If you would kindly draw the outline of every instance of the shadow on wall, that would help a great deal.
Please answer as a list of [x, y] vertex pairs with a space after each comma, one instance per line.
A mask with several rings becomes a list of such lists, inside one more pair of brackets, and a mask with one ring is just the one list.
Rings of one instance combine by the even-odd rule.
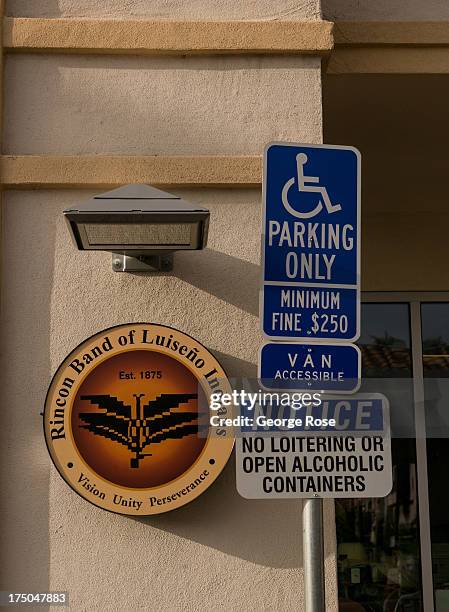
[[57, 17], [63, 14], [60, 7], [60, 0], [45, 0], [44, 6], [36, 11], [34, 6], [30, 6], [29, 0], [20, 0], [19, 2], [16, 0], [6, 0], [5, 5], [5, 16], [36, 17], [36, 16], [43, 17]]
[[48, 206], [45, 191], [34, 197], [31, 192], [6, 192], [4, 196], [2, 255], [2, 390], [4, 402], [0, 431], [1, 485], [1, 520], [3, 540], [1, 560], [2, 572], [1, 589], [42, 593], [49, 588], [50, 543], [49, 538], [49, 458], [43, 441], [41, 405], [51, 374], [50, 349], [50, 309], [54, 261], [55, 239], [55, 221], [50, 219], [47, 212]]
[[[176, 253], [174, 257], [174, 268], [169, 276], [174, 276], [185, 282], [190, 284], [256, 317], [259, 317], [259, 292], [261, 281], [261, 267], [255, 264], [221, 252], [207, 248], [200, 251], [181, 251]], [[151, 278], [150, 274], [143, 272], [132, 272], [126, 274], [146, 278]]]
[[[262, 566], [284, 568], [302, 567], [301, 529], [301, 502], [270, 500], [246, 500], [237, 493], [235, 479], [235, 459], [233, 455], [217, 481], [200, 497], [184, 507], [162, 515], [131, 519], [171, 533]], [[261, 271], [260, 266], [226, 254], [209, 249], [202, 251], [176, 254], [173, 275], [257, 317], [259, 308], [258, 301]], [[257, 375], [257, 365], [218, 351], [213, 351], [229, 376], [244, 377], [255, 379]]]
[[134, 519], [151, 526], [215, 549], [238, 558], [242, 558], [258, 565], [279, 568], [302, 568], [301, 517], [302, 502], [270, 500], [246, 500], [237, 493], [235, 485], [235, 459], [234, 454], [218, 480], [201, 496], [186, 506], [163, 515]]
[[[141, 518], [129, 517], [154, 528], [164, 530], [181, 537], [262, 566], [282, 568], [296, 568], [302, 566], [301, 522], [302, 502], [287, 500], [248, 500], [241, 497], [236, 490], [235, 475], [235, 455], [233, 454], [223, 472], [210, 488], [197, 499], [183, 507], [165, 514]], [[216, 351], [214, 353], [225, 368], [229, 376], [234, 375], [256, 377], [256, 365]]]
[[261, 269], [259, 265], [207, 248], [202, 251], [179, 252], [175, 256], [175, 262], [174, 269], [172, 274], [182, 280], [226, 302], [231, 304], [248, 313], [257, 317], [259, 313], [259, 293]]

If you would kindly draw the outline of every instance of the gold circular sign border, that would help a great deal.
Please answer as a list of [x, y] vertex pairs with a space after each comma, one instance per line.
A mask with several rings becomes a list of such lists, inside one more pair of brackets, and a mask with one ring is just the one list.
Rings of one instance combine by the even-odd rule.
[[[189, 369], [202, 387], [207, 399], [215, 391], [206, 387], [204, 382], [198, 376], [198, 372], [189, 360], [171, 350], [161, 346], [137, 343], [119, 347], [113, 342], [130, 330], [135, 328], [136, 336], [139, 330], [147, 329], [154, 336], [164, 330], [173, 335], [173, 339], [191, 342], [199, 349], [197, 357], [205, 360], [204, 368], [205, 372], [216, 368], [215, 376], [220, 382], [220, 390], [226, 393], [231, 393], [231, 386], [223, 367], [204, 345], [188, 334], [170, 326], [154, 323], [137, 322], [118, 325], [103, 329], [83, 341], [71, 351], [59, 366], [53, 376], [46, 395], [43, 419], [44, 435], [48, 451], [55, 467], [62, 478], [77, 494], [90, 503], [102, 509], [118, 514], [133, 516], [148, 516], [165, 513], [185, 505], [197, 498], [212, 485], [226, 465], [232, 452], [235, 440], [232, 427], [220, 427], [226, 434], [221, 436], [213, 432], [219, 428], [210, 426], [210, 431], [200, 455], [188, 469], [177, 478], [158, 487], [139, 489], [116, 485], [98, 475], [81, 457], [72, 436], [71, 419], [74, 397], [86, 377], [99, 365], [114, 355], [134, 350], [144, 350], [160, 352], [173, 358]], [[70, 400], [64, 410], [64, 431], [66, 437], [57, 451], [50, 434], [51, 410], [54, 406], [53, 399], [65, 378], [73, 374], [72, 370], [67, 371], [72, 361], [77, 357], [89, 352], [109, 335], [114, 347], [96, 358], [90, 368], [77, 378], [70, 390]], [[111, 497], [115, 493], [127, 499], [134, 499], [142, 502], [139, 509], [129, 506], [123, 507], [119, 504], [108, 503], [87, 491], [77, 480], [74, 460], [83, 465], [82, 473], [89, 479], [89, 483], [98, 485], [97, 491], [106, 493]], [[155, 496], [158, 500], [171, 499], [160, 504], [148, 505], [148, 499]], [[184, 494], [181, 492], [200, 479], [200, 474], [205, 477], [193, 489]]]

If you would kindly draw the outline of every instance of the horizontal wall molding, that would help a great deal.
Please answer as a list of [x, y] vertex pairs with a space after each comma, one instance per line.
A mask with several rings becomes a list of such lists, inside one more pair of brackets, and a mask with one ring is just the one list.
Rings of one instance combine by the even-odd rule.
[[4, 189], [97, 188], [105, 188], [134, 183], [144, 183], [163, 186], [231, 187], [259, 187], [262, 179], [262, 156], [256, 156], [79, 156], [2, 155], [0, 159], [0, 180]]
[[330, 56], [325, 69], [329, 74], [372, 73], [438, 74], [449, 73], [449, 22], [338, 22], [334, 24], [327, 21], [195, 21], [23, 18], [7, 17], [2, 21], [5, 52], [47, 53], [163, 55], [226, 54], [302, 54]]
[[365, 45], [410, 45], [414, 46], [423, 45], [433, 46], [438, 45], [449, 45], [449, 22], [430, 22], [426, 21], [412, 22], [392, 22], [385, 21], [381, 22], [335, 22], [334, 27], [334, 33], [335, 45], [343, 46]]
[[227, 21], [217, 22], [199, 21], [75, 19], [39, 18], [4, 18], [4, 46], [8, 52], [40, 52], [134, 54], [201, 54], [224, 53], [258, 53], [321, 54], [329, 52], [333, 46], [332, 23], [325, 21]]
[[330, 74], [449, 74], [449, 22], [337, 22], [334, 28], [335, 48], [330, 57], [326, 70]]

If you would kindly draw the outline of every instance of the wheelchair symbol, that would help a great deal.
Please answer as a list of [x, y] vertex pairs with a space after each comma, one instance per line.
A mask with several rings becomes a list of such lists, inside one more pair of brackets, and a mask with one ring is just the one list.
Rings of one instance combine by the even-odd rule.
[[[297, 168], [297, 176], [290, 179], [285, 183], [282, 192], [282, 201], [285, 208], [289, 213], [296, 217], [305, 219], [313, 217], [320, 213], [323, 208], [323, 202], [326, 209], [329, 214], [336, 212], [341, 210], [341, 205], [332, 203], [329, 197], [326, 187], [312, 184], [318, 184], [321, 178], [317, 177], [304, 175], [304, 167], [308, 161], [308, 156], [302, 152], [296, 156]], [[288, 194], [290, 189], [294, 184], [297, 177], [297, 188], [299, 192], [310, 193], [318, 193], [321, 197], [313, 210], [306, 212], [302, 212], [294, 209], [290, 204], [288, 198]]]

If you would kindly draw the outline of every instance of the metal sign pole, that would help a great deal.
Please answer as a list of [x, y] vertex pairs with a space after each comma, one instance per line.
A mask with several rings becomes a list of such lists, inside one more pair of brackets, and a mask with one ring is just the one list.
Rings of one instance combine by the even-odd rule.
[[325, 612], [324, 556], [323, 527], [323, 501], [319, 498], [304, 499], [303, 512], [303, 559], [305, 594], [305, 612]]
[[[360, 151], [348, 146], [301, 144], [274, 142], [265, 147], [263, 175], [263, 214], [261, 324], [264, 336], [272, 341], [260, 351], [258, 376], [263, 387], [270, 389], [270, 380], [276, 379], [276, 390], [299, 391], [306, 374], [311, 373], [308, 391], [352, 393], [358, 390], [360, 375], [360, 353], [355, 345], [350, 345], [360, 337], [360, 286], [361, 198]], [[303, 548], [306, 612], [325, 612], [323, 524], [323, 506], [320, 497], [305, 500], [303, 511]], [[327, 301], [330, 293], [335, 297], [333, 305]], [[337, 490], [333, 492], [325, 497], [337, 497]], [[310, 489], [298, 493], [310, 495]]]

